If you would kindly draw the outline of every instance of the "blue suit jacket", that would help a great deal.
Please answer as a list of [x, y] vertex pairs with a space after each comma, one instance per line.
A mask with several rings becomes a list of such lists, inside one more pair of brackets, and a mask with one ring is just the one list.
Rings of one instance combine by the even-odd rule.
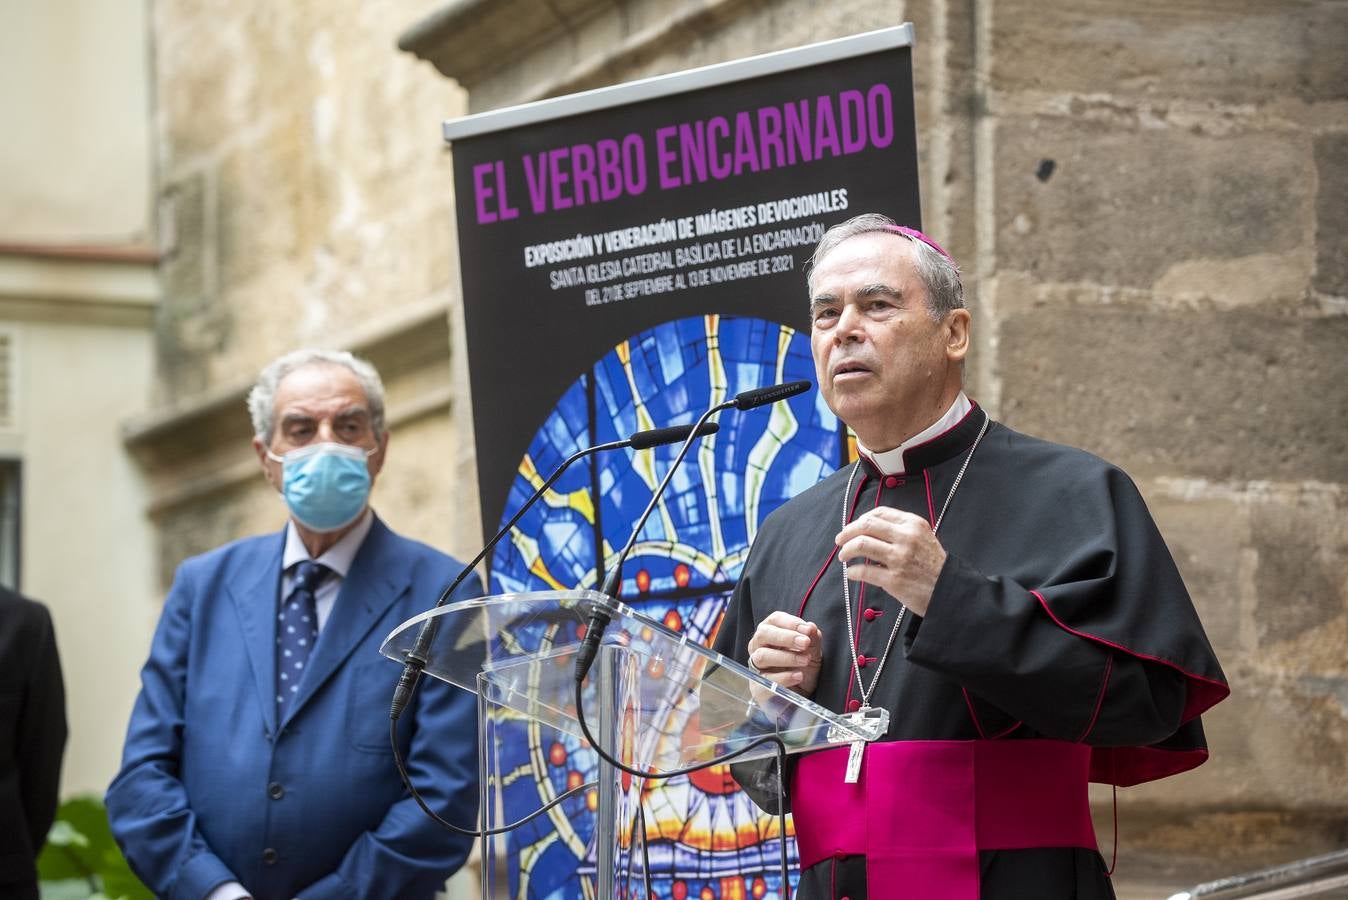
[[[398, 623], [430, 607], [461, 565], [423, 544], [397, 536], [376, 518], [349, 571], [283, 721], [277, 723], [274, 682], [276, 623], [284, 533], [244, 539], [182, 563], [165, 604], [130, 723], [121, 768], [106, 796], [111, 828], [136, 873], [160, 896], [197, 899], [224, 882], [238, 880], [260, 900], [275, 898], [429, 898], [464, 861], [472, 842], [442, 830], [418, 808], [402, 786], [389, 749], [389, 704], [402, 667], [378, 654], [380, 643]], [[450, 821], [472, 827], [477, 811], [476, 707], [473, 695], [426, 677], [399, 722], [399, 743], [412, 780], [431, 808]], [[478, 595], [481, 581], [474, 575], [460, 585], [455, 601]]]

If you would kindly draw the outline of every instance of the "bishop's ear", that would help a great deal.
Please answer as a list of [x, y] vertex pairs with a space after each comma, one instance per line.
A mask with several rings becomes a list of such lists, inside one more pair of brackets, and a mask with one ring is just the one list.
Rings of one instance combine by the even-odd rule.
[[944, 323], [946, 342], [947, 357], [953, 362], [962, 362], [968, 353], [970, 340], [971, 316], [968, 310], [963, 308], [958, 308], [947, 313]]

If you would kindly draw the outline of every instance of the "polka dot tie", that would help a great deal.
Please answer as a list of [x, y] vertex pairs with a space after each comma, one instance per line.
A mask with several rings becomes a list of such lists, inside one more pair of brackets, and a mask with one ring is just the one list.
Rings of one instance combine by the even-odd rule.
[[331, 571], [327, 566], [305, 559], [296, 565], [292, 590], [282, 604], [278, 617], [277, 638], [276, 696], [278, 721], [283, 717], [298, 689], [299, 682], [317, 637], [317, 617], [315, 603], [315, 591]]

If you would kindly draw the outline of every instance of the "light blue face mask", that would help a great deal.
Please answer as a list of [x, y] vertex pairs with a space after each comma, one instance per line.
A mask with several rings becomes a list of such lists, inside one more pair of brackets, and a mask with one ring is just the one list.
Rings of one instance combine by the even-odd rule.
[[296, 521], [315, 532], [329, 532], [338, 530], [354, 521], [364, 510], [370, 493], [371, 481], [366, 460], [376, 451], [342, 444], [326, 442], [306, 446], [280, 456], [268, 451], [267, 457], [283, 465], [283, 481], [282, 494], [291, 514]]

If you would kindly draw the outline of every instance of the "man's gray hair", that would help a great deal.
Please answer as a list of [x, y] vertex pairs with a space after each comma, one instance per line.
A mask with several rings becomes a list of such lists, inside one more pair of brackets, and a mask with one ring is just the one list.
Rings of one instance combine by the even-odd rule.
[[928, 309], [933, 318], [939, 321], [952, 310], [964, 307], [964, 293], [958, 265], [951, 258], [929, 241], [917, 236], [921, 233], [911, 229], [902, 229], [895, 221], [884, 215], [876, 213], [867, 213], [853, 217], [827, 230], [821, 238], [808, 264], [810, 290], [813, 295], [813, 273], [824, 257], [850, 238], [869, 233], [888, 233], [903, 238], [914, 246], [917, 273], [928, 292]]
[[372, 428], [376, 435], [382, 435], [385, 429], [385, 394], [381, 378], [371, 363], [348, 352], [317, 349], [302, 349], [287, 354], [273, 361], [263, 369], [247, 397], [247, 404], [255, 436], [265, 444], [270, 445], [275, 427], [275, 396], [279, 384], [288, 374], [311, 365], [332, 365], [346, 367], [357, 378], [365, 393], [370, 415]]

